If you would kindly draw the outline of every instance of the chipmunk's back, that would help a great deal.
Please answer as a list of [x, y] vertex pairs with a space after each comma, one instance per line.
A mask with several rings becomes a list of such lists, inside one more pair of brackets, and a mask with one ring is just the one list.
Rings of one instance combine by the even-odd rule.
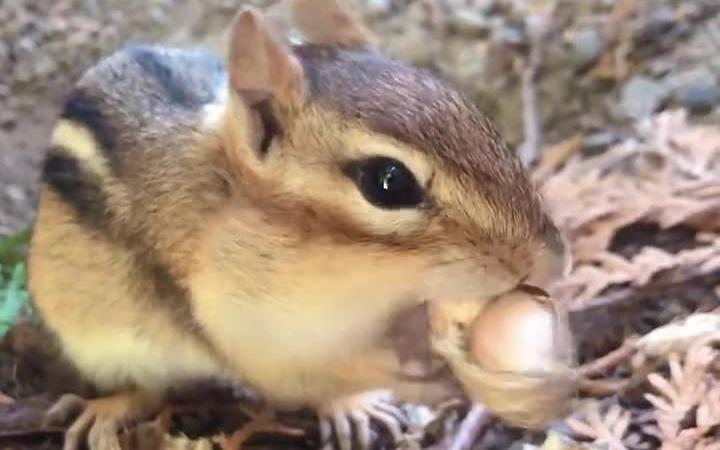
[[[212, 373], [215, 369], [213, 357], [195, 335], [183, 275], [193, 262], [191, 255], [197, 232], [224, 197], [222, 178], [213, 169], [208, 154], [197, 143], [213, 132], [202, 128], [207, 106], [216, 102], [225, 88], [225, 70], [222, 61], [206, 51], [172, 49], [150, 46], [136, 46], [117, 51], [87, 71], [69, 94], [54, 129], [44, 165], [41, 195], [31, 248], [29, 282], [34, 306], [60, 339], [65, 353], [89, 376], [102, 386], [139, 382], [162, 385], [169, 374]], [[178, 364], [156, 362], [177, 346], [184, 350]], [[110, 368], [120, 355], [132, 355], [137, 362], [120, 370]], [[111, 342], [99, 346], [93, 342]]]
[[132, 46], [116, 52], [89, 70], [79, 81], [66, 100], [61, 117], [89, 130], [103, 154], [112, 164], [112, 168], [121, 174], [132, 159], [123, 157], [121, 153], [149, 147], [156, 141], [172, 138], [168, 132], [179, 127], [193, 127], [204, 106], [215, 101], [225, 82], [225, 72], [222, 60], [205, 50], [189, 50], [151, 46]]
[[175, 213], [179, 210], [186, 211], [187, 223], [192, 225], [192, 211], [205, 202], [194, 197], [199, 185], [211, 185], [214, 192], [217, 181], [207, 169], [207, 154], [197, 151], [198, 136], [208, 133], [202, 126], [208, 106], [218, 102], [225, 88], [226, 76], [223, 60], [204, 50], [191, 50], [151, 46], [132, 46], [115, 52], [87, 71], [68, 95], [54, 130], [43, 171], [43, 180], [73, 211], [77, 222], [117, 237], [132, 239], [139, 248], [142, 242], [159, 248], [172, 232], [171, 228], [178, 223]]

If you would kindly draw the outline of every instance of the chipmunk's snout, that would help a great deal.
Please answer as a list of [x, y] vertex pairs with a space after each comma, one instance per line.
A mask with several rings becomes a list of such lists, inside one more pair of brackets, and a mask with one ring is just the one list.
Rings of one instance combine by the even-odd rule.
[[501, 241], [490, 239], [477, 239], [460, 241], [450, 250], [445, 250], [434, 263], [431, 271], [423, 278], [422, 285], [428, 297], [433, 299], [444, 298], [488, 298], [515, 289], [518, 285], [526, 284], [547, 290], [556, 281], [569, 272], [572, 262], [569, 244], [559, 230], [547, 220], [549, 224], [536, 232], [528, 233]]
[[568, 241], [554, 225], [548, 225], [544, 234], [544, 240], [536, 252], [529, 275], [525, 282], [530, 285], [546, 288], [556, 280], [568, 274], [572, 266], [572, 257]]

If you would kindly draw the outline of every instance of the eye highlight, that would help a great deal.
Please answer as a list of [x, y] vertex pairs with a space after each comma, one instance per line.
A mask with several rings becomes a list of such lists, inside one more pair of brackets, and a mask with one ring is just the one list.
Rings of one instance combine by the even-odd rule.
[[392, 158], [377, 156], [362, 160], [349, 162], [342, 171], [353, 180], [365, 199], [372, 205], [386, 209], [397, 209], [414, 207], [423, 202], [423, 191], [412, 172], [401, 162]]

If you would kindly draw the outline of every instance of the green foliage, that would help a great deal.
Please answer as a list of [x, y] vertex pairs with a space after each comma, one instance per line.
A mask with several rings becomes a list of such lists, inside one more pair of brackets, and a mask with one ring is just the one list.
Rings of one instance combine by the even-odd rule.
[[30, 306], [26, 283], [26, 269], [25, 260], [27, 244], [30, 237], [30, 229], [27, 228], [8, 236], [0, 236], [0, 338], [4, 335], [16, 320], [24, 313], [29, 313]]

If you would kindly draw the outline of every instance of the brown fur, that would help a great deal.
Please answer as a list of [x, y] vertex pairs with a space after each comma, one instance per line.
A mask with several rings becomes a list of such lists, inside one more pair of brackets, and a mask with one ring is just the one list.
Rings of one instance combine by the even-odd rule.
[[[30, 254], [30, 288], [37, 308], [60, 340], [66, 355], [88, 378], [109, 391], [135, 389], [154, 394], [201, 376], [227, 377], [247, 381], [278, 404], [322, 406], [369, 389], [391, 388], [409, 400], [436, 399], [448, 390], [442, 383], [413, 381], [400, 377], [403, 362], [384, 338], [400, 317], [425, 301], [452, 298], [484, 298], [509, 290], [531, 276], [545, 281], [563, 269], [560, 239], [524, 171], [483, 115], [461, 95], [428, 75], [377, 54], [361, 39], [346, 42], [343, 34], [325, 33], [322, 47], [308, 44], [291, 49], [273, 38], [258, 13], [245, 9], [234, 21], [227, 69], [206, 53], [143, 47], [121, 51], [101, 62], [80, 80], [57, 127], [46, 167], [43, 191]], [[380, 154], [400, 160], [412, 171], [429, 196], [421, 208], [386, 210], [368, 204], [342, 169], [344, 163]]]
[[486, 230], [496, 239], [502, 239], [513, 233], [520, 233], [523, 239], [549, 225], [540, 203], [520, 163], [506, 147], [492, 123], [464, 96], [423, 71], [389, 59], [379, 53], [365, 49], [345, 50], [325, 47], [303, 46], [295, 50], [304, 65], [313, 98], [322, 106], [339, 112], [344, 120], [360, 122], [374, 132], [391, 137], [425, 153], [454, 178], [459, 192], [470, 191], [490, 203], [497, 217], [514, 221], [511, 225], [498, 221], [497, 226], [507, 226], [505, 230]]

